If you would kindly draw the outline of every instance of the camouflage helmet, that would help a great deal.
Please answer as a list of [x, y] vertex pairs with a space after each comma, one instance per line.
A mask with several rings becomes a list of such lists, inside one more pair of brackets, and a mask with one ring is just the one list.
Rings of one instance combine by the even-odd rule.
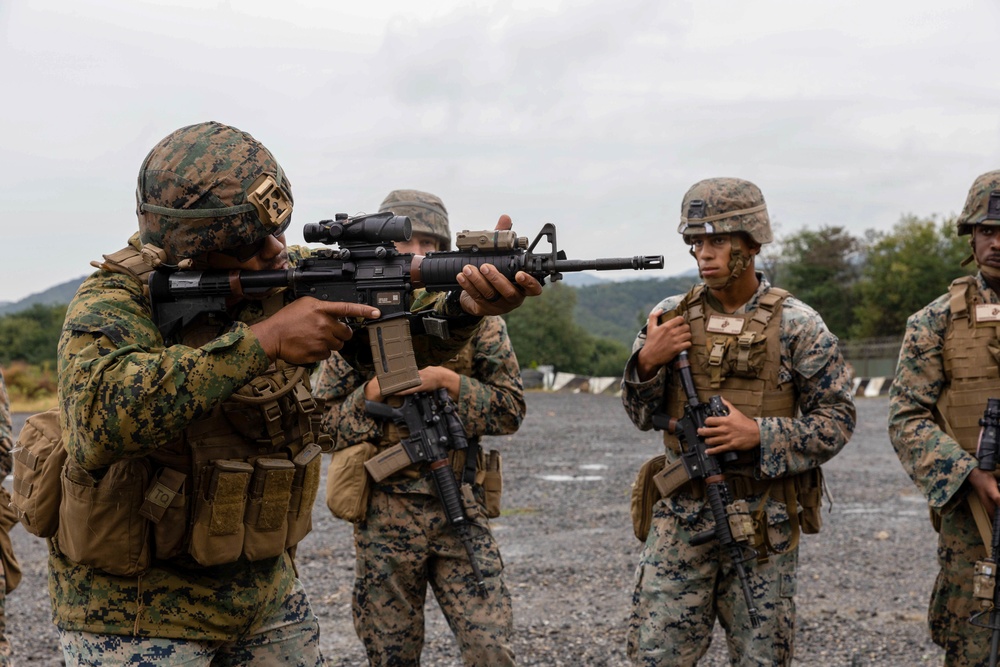
[[964, 235], [972, 233], [973, 226], [981, 224], [990, 225], [1000, 225], [1000, 170], [987, 172], [981, 175], [975, 180], [969, 191], [965, 205], [956, 222], [958, 235]]
[[140, 235], [142, 245], [160, 248], [165, 252], [164, 262], [173, 263], [209, 252], [253, 244], [266, 236], [281, 234], [290, 222], [293, 201], [290, 183], [272, 154], [248, 133], [213, 121], [180, 128], [161, 140], [147, 155], [139, 171], [136, 196]]
[[735, 178], [709, 178], [696, 183], [688, 190], [683, 199], [680, 224], [677, 231], [683, 235], [685, 243], [691, 244], [693, 235], [744, 232], [756, 243], [762, 245], [773, 241], [765, 200], [759, 188], [751, 182]]
[[406, 216], [410, 219], [413, 232], [425, 233], [439, 241], [441, 250], [451, 250], [451, 236], [447, 211], [441, 199], [433, 194], [416, 190], [394, 190], [387, 195], [379, 208], [379, 212], [391, 212], [397, 215]]

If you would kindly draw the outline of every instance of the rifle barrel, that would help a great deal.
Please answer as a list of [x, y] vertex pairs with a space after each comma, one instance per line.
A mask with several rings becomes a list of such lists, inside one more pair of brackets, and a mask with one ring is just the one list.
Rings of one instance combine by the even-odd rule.
[[[632, 257], [608, 258], [600, 258], [589, 260], [556, 259], [552, 268], [558, 272], [571, 272], [587, 270], [643, 270], [662, 269], [664, 265], [664, 256], [634, 256]], [[547, 270], [552, 262], [545, 261], [542, 266]]]

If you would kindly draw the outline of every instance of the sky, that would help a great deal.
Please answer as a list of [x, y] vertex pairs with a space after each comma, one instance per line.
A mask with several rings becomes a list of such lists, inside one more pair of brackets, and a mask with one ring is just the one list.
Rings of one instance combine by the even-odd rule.
[[295, 205], [289, 243], [301, 242], [302, 225], [344, 213], [374, 212], [391, 189], [412, 188], [437, 193], [449, 208], [452, 230], [492, 228], [500, 214], [509, 214], [519, 235], [533, 237], [547, 221], [556, 225], [558, 246], [574, 258], [663, 254], [666, 276], [688, 271], [694, 264], [676, 231], [684, 192], [703, 177], [732, 176], [754, 181], [763, 191], [777, 237], [836, 224], [860, 235], [870, 229], [889, 231], [903, 214], [945, 217], [959, 212], [975, 176], [1000, 167], [1000, 95], [995, 64], [1000, 5], [989, 0], [844, 0], [820, 3], [797, 0], [506, 0], [339, 1], [0, 0], [0, 207], [0, 302], [16, 300], [92, 271], [88, 263], [123, 247], [136, 228], [134, 189], [139, 166], [151, 146], [178, 127], [214, 119], [249, 132], [271, 149], [292, 181]]

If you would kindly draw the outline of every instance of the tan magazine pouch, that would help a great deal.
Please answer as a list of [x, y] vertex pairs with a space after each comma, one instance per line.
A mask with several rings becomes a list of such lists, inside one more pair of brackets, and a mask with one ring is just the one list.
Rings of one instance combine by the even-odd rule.
[[322, 447], [317, 444], [309, 444], [292, 461], [294, 468], [294, 474], [288, 511], [288, 528], [286, 540], [286, 548], [292, 547], [304, 538], [312, 530], [312, 508], [317, 496], [322, 462]]
[[489, 450], [486, 459], [486, 466], [482, 483], [485, 494], [485, 509], [487, 518], [498, 518], [501, 513], [501, 503], [503, 483], [502, 476], [502, 458], [500, 452], [496, 450]]
[[13, 550], [13, 546], [10, 536], [10, 531], [18, 522], [16, 510], [9, 504], [10, 496], [5, 488], [0, 487], [0, 560], [2, 564], [5, 583], [5, 592], [9, 593], [15, 589], [21, 581], [22, 575], [21, 568]]
[[185, 552], [185, 539], [188, 527], [187, 515], [188, 499], [184, 488], [188, 475], [168, 468], [162, 468], [155, 475], [152, 483], [147, 491], [139, 513], [153, 524], [154, 555], [158, 559], [167, 559], [175, 557]]
[[253, 465], [254, 471], [251, 479], [244, 521], [245, 527], [244, 533], [243, 554], [251, 561], [272, 558], [281, 554], [285, 549], [288, 526], [288, 516], [295, 473], [295, 465], [287, 459], [268, 458], [257, 458]]
[[55, 538], [59, 549], [67, 558], [77, 563], [102, 570], [115, 576], [133, 576], [147, 570], [151, 561], [149, 545], [149, 522], [139, 514], [150, 475], [149, 462], [142, 458], [123, 460], [111, 465], [99, 480], [72, 460], [68, 460], [62, 471], [62, 501], [59, 507], [59, 523]]
[[355, 524], [363, 520], [366, 514], [371, 492], [371, 480], [365, 467], [365, 462], [376, 455], [377, 449], [373, 443], [364, 442], [333, 452], [327, 475], [326, 501], [332, 515]]
[[664, 468], [666, 458], [663, 453], [648, 460], [642, 465], [632, 486], [631, 499], [631, 514], [635, 537], [645, 543], [652, 521], [652, 508], [661, 498], [660, 492], [653, 480], [654, 476]]
[[194, 522], [191, 536], [190, 553], [200, 565], [207, 566], [236, 562], [243, 550], [245, 529], [243, 520], [250, 480], [255, 467], [243, 461], [227, 460], [216, 460], [204, 478], [203, 488], [198, 491], [195, 506]]
[[61, 486], [61, 472], [68, 454], [62, 443], [59, 419], [59, 407], [33, 415], [28, 418], [11, 453], [13, 461], [13, 479], [11, 497], [11, 505], [17, 512], [21, 522], [29, 533], [46, 538], [56, 534], [59, 518], [59, 507], [62, 495]]

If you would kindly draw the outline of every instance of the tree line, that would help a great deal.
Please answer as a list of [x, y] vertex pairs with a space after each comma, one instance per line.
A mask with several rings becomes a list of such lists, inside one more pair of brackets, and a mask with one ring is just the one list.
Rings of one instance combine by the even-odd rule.
[[972, 253], [968, 237], [957, 236], [954, 218], [939, 219], [905, 215], [888, 231], [868, 230], [860, 237], [852, 235], [842, 226], [825, 226], [817, 230], [805, 229], [783, 238], [762, 257], [765, 269], [774, 284], [785, 288], [817, 310], [833, 333], [844, 341], [903, 336], [907, 317], [947, 291], [951, 280], [975, 272], [975, 264], [961, 265]]
[[[907, 316], [945, 292], [951, 280], [974, 271], [974, 264], [964, 269], [961, 262], [971, 255], [968, 238], [956, 236], [954, 220], [905, 215], [888, 231], [867, 230], [862, 236], [854, 236], [843, 227], [833, 225], [797, 231], [766, 247], [759, 264], [774, 284], [783, 287], [816, 309], [823, 317], [831, 331], [843, 341], [902, 336]], [[629, 356], [632, 337], [645, 322], [648, 312], [665, 296], [685, 292], [697, 277], [641, 280], [573, 288], [558, 283], [546, 286], [541, 297], [528, 300], [521, 308], [506, 316], [511, 339], [522, 368], [551, 364], [559, 371], [588, 375], [611, 376], [620, 374]], [[56, 346], [67, 306], [35, 305], [28, 309], [0, 317], [0, 363], [30, 384], [40, 377], [50, 378], [55, 368]]]

